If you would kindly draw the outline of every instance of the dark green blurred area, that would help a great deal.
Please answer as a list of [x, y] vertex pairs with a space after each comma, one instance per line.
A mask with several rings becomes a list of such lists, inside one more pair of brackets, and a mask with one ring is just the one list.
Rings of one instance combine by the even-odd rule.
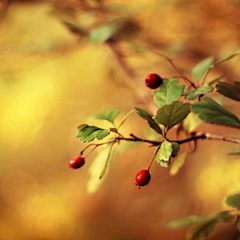
[[[150, 101], [152, 92], [145, 87], [144, 78], [151, 72], [157, 73], [164, 77], [176, 76], [176, 73], [166, 60], [150, 52], [138, 52], [132, 49], [133, 44], [154, 49], [170, 57], [181, 72], [189, 78], [191, 70], [197, 62], [211, 55], [218, 59], [240, 48], [240, 6], [239, 1], [184, 1], [168, 0], [156, 1], [152, 0], [132, 1], [82, 1], [72, 0], [51, 2], [25, 1], [0, 2], [0, 121], [1, 125], [0, 132], [1, 159], [0, 164], [0, 239], [7, 240], [48, 240], [67, 240], [71, 239], [92, 240], [178, 240], [185, 239], [186, 228], [180, 229], [167, 228], [167, 222], [173, 219], [193, 215], [205, 215], [229, 208], [223, 203], [226, 196], [240, 191], [240, 164], [238, 156], [227, 156], [228, 152], [239, 151], [239, 147], [230, 143], [210, 141], [200, 141], [195, 153], [189, 154], [184, 165], [176, 175], [171, 176], [168, 169], [161, 168], [155, 161], [151, 169], [151, 183], [139, 190], [134, 183], [136, 173], [140, 170], [146, 168], [155, 150], [146, 145], [129, 147], [120, 144], [121, 151], [116, 152], [107, 175], [102, 180], [98, 179], [102, 159], [104, 159], [105, 149], [95, 150], [86, 160], [86, 164], [81, 169], [73, 170], [68, 167], [69, 160], [78, 154], [88, 144], [82, 144], [74, 137], [78, 125], [85, 123], [106, 127], [111, 126], [107, 123], [87, 118], [110, 108], [122, 109], [117, 122], [136, 105], [154, 112], [156, 108]], [[220, 65], [208, 75], [207, 82], [225, 73], [225, 82], [239, 81], [240, 73], [239, 65], [240, 57], [236, 57]], [[147, 124], [134, 113], [130, 116], [121, 129], [122, 133], [127, 136], [132, 133], [138, 136], [144, 134]], [[238, 137], [239, 133], [234, 129], [203, 124], [198, 130]], [[220, 225], [212, 239], [231, 240], [235, 234], [232, 224]], [[105, 41], [112, 35], [114, 42], [124, 55], [124, 62], [119, 61], [114, 52]], [[224, 105], [240, 117], [238, 106], [223, 98]], [[181, 147], [181, 153], [190, 150], [187, 144]], [[127, 74], [126, 65], [131, 70], [132, 78]], [[169, 136], [176, 138], [174, 128]]]

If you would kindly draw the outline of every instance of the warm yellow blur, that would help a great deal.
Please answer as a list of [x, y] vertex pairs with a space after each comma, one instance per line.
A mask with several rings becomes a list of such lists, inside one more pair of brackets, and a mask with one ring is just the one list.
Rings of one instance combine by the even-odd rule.
[[[24, 3], [20, 1], [10, 5], [6, 12], [0, 12], [0, 153], [0, 240], [123, 240], [183, 240], [186, 229], [170, 229], [165, 224], [170, 220], [190, 215], [205, 215], [229, 208], [223, 203], [226, 196], [240, 191], [240, 157], [226, 155], [230, 152], [239, 152], [240, 147], [230, 143], [200, 140], [196, 152], [188, 155], [186, 161], [177, 174], [171, 176], [168, 169], [161, 168], [155, 161], [151, 169], [152, 178], [149, 185], [138, 190], [134, 183], [136, 173], [141, 169], [146, 168], [155, 150], [144, 145], [140, 147], [134, 146], [114, 156], [110, 170], [102, 180], [98, 180], [100, 170], [97, 164], [108, 154], [104, 148], [100, 148], [86, 158], [86, 163], [81, 169], [75, 170], [69, 169], [68, 163], [71, 158], [77, 156], [86, 145], [81, 143], [74, 137], [78, 125], [85, 123], [109, 127], [109, 123], [86, 119], [91, 115], [99, 113], [109, 108], [118, 108], [122, 110], [117, 122], [135, 106], [146, 108], [137, 94], [136, 88], [131, 88], [131, 78], [127, 77], [107, 46], [87, 44], [86, 40], [71, 33], [61, 22], [65, 20], [81, 24], [87, 28], [96, 21], [96, 14], [82, 11], [77, 12], [76, 18], [67, 12], [57, 10], [47, 3]], [[165, 77], [177, 76], [173, 68], [162, 58], [149, 52], [141, 53], [127, 49], [132, 43], [155, 48], [171, 57], [182, 72], [187, 76], [194, 65], [206, 56], [213, 55], [219, 58], [240, 48], [239, 44], [240, 4], [239, 0], [225, 1], [188, 1], [166, 0], [117, 1], [104, 1], [112, 7], [120, 6], [120, 16], [133, 16], [141, 28], [136, 35], [123, 40], [120, 45], [127, 57], [126, 61], [135, 71], [140, 95], [149, 96], [152, 92], [145, 88], [143, 79], [147, 74], [155, 72]], [[240, 80], [239, 56], [223, 64], [209, 75], [209, 80], [226, 73], [225, 81]], [[135, 133], [137, 135], [142, 135], [147, 124], [134, 113], [129, 118], [121, 128], [123, 134]], [[204, 123], [198, 130], [240, 137], [238, 130], [222, 127], [214, 127]], [[212, 239], [229, 239], [234, 232], [219, 230]], [[226, 101], [226, 106], [240, 117], [240, 112], [231, 105], [233, 101]], [[65, 1], [66, 6], [75, 6], [76, 1]], [[191, 151], [186, 143], [180, 152]], [[107, 13], [102, 13], [101, 20], [107, 17]], [[4, 2], [0, 6], [1, 10], [5, 7]], [[176, 138], [173, 131], [170, 138]], [[94, 165], [90, 166], [95, 157]], [[95, 1], [90, 1], [93, 7]]]

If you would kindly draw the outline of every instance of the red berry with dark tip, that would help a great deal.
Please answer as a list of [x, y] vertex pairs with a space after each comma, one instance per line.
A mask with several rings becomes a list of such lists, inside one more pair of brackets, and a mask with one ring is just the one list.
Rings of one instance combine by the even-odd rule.
[[135, 176], [136, 185], [140, 186], [144, 186], [148, 184], [150, 180], [151, 176], [148, 170], [141, 170], [141, 171], [137, 173], [136, 178]]
[[85, 159], [81, 156], [77, 156], [79, 157], [75, 157], [71, 159], [69, 163], [69, 167], [75, 169], [79, 168], [84, 165], [85, 161]]
[[145, 80], [146, 86], [150, 88], [151, 89], [155, 89], [159, 87], [163, 82], [163, 79], [158, 75], [154, 73], [153, 74], [149, 74]]

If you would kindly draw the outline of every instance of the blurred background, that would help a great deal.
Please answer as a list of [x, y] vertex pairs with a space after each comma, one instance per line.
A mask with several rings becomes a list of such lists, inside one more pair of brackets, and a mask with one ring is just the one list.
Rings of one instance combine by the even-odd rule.
[[[144, 79], [150, 73], [157, 73], [166, 78], [178, 75], [172, 66], [162, 57], [149, 51], [136, 51], [136, 45], [153, 49], [171, 58], [181, 73], [188, 77], [196, 63], [211, 55], [218, 59], [240, 48], [240, 0], [223, 1], [159, 0], [126, 1], [122, 0], [13, 1], [1, 0], [0, 7], [0, 150], [0, 239], [5, 240], [72, 240], [135, 240], [184, 240], [187, 228], [171, 229], [166, 224], [171, 220], [191, 215], [206, 215], [230, 208], [224, 204], [225, 197], [240, 191], [240, 160], [238, 156], [232, 156], [227, 153], [240, 151], [240, 147], [230, 143], [215, 141], [199, 141], [197, 149], [192, 155], [188, 145], [181, 145], [181, 152], [189, 152], [185, 163], [176, 175], [170, 176], [168, 168], [162, 168], [155, 161], [151, 168], [151, 182], [140, 190], [135, 185], [135, 175], [142, 169], [146, 169], [155, 150], [145, 145], [131, 145], [121, 144], [115, 152], [108, 174], [102, 179], [98, 180], [106, 150], [102, 148], [97, 149], [86, 158], [86, 164], [78, 170], [69, 169], [69, 160], [77, 155], [87, 144], [80, 143], [75, 137], [78, 125], [85, 123], [105, 127], [112, 127], [108, 122], [87, 119], [91, 115], [100, 113], [107, 109], [118, 108], [122, 111], [116, 120], [117, 124], [135, 106], [144, 108], [154, 113], [156, 109], [151, 97], [152, 91], [145, 87]], [[231, 83], [240, 79], [240, 57], [237, 56], [229, 61], [218, 65], [207, 77], [207, 82], [225, 73], [223, 80]], [[133, 113], [121, 128], [121, 133], [127, 136], [131, 133], [140, 136], [146, 133], [147, 123]], [[233, 224], [221, 224], [211, 239], [235, 239], [236, 235]], [[234, 129], [203, 124], [197, 130], [238, 137], [240, 133]], [[227, 108], [240, 118], [239, 104], [213, 93], [211, 94]], [[170, 133], [171, 139], [177, 139], [174, 128]], [[102, 30], [101, 26], [110, 23], [113, 27]], [[110, 34], [112, 41], [105, 42]], [[177, 138], [185, 138], [184, 133]]]

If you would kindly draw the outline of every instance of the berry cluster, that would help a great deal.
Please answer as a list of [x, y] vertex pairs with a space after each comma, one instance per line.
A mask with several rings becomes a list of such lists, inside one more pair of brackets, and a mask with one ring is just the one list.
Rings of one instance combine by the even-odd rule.
[[[163, 82], [163, 79], [158, 75], [154, 73], [153, 73], [151, 74], [150, 74], [146, 77], [145, 82], [146, 86], [151, 89], [155, 89], [159, 87], [160, 87]], [[136, 185], [140, 187], [139, 188], [148, 184], [151, 178], [151, 176], [149, 172], [149, 168], [148, 170], [142, 170], [139, 172], [137, 174], [135, 178]], [[73, 169], [77, 169], [83, 166], [85, 162], [85, 158], [80, 155], [71, 159], [69, 163], [69, 167]]]
[[[136, 183], [135, 184], [139, 186], [140, 189], [140, 186], [144, 186], [148, 184], [150, 180], [151, 176], [148, 170], [140, 170], [142, 171], [138, 172], [135, 178]], [[78, 156], [71, 159], [69, 163], [69, 167], [73, 169], [77, 169], [83, 166], [85, 162], [85, 160], [82, 156]]]

